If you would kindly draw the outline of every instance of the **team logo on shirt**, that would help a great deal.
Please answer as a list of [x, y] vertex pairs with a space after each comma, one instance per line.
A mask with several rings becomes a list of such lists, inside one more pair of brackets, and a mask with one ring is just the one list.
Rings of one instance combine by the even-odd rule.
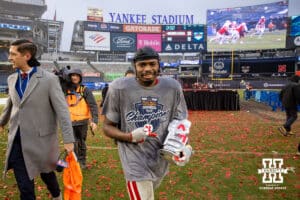
[[164, 106], [158, 102], [158, 98], [149, 96], [147, 97], [141, 97], [141, 101], [140, 102], [135, 104], [135, 111], [131, 111], [126, 114], [126, 121], [130, 122], [134, 122], [136, 127], [142, 127], [146, 124], [151, 124], [153, 127], [153, 131], [156, 131], [159, 126], [160, 122], [165, 120], [166, 114], [167, 116], [168, 111], [164, 110], [163, 111]]

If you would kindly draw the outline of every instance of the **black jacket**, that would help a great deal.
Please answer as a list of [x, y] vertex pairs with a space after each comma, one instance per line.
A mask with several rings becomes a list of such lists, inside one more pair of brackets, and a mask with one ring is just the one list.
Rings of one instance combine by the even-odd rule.
[[300, 85], [299, 84], [294, 82], [291, 82], [285, 86], [281, 91], [279, 95], [280, 101], [281, 99], [282, 105], [286, 108], [296, 108], [297, 106], [297, 98], [298, 96], [296, 91], [297, 91], [296, 87]]

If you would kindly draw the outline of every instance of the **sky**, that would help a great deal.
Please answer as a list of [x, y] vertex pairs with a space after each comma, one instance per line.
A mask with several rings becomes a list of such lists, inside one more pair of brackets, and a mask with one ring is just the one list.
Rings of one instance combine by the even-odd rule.
[[[47, 10], [41, 18], [53, 20], [55, 12], [56, 10], [56, 20], [64, 22], [63, 36], [62, 37], [61, 51], [69, 51], [75, 21], [80, 20], [86, 20], [88, 8], [98, 8], [103, 10], [103, 14], [104, 22], [111, 22], [111, 13], [137, 14], [150, 16], [153, 15], [194, 15], [194, 23], [202, 24], [206, 24], [206, 13], [207, 9], [237, 7], [277, 2], [281, 0], [211, 0], [207, 1], [203, 0], [46, 0]], [[299, 0], [289, 0], [289, 16], [296, 15], [300, 15], [300, 5]], [[152, 22], [147, 18], [149, 24]]]

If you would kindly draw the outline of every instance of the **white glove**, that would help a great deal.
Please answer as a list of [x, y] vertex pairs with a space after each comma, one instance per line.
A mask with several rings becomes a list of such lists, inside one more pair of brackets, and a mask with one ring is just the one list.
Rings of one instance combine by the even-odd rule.
[[182, 166], [186, 165], [189, 161], [192, 154], [192, 146], [190, 145], [186, 145], [186, 147], [185, 145], [181, 151], [180, 151], [178, 156], [173, 156], [173, 161], [174, 161], [176, 165], [181, 166]]
[[131, 141], [135, 143], [141, 143], [145, 141], [146, 137], [157, 137], [157, 134], [152, 132], [153, 128], [151, 124], [145, 124], [144, 127], [141, 127], [134, 130], [130, 133], [131, 135]]
[[189, 134], [191, 125], [191, 122], [189, 120], [185, 119], [184, 120], [178, 121], [176, 128], [176, 129], [175, 133], [180, 134]]
[[173, 120], [168, 126], [168, 130], [169, 132], [173, 132], [177, 134], [187, 134], [185, 135], [189, 134], [190, 130], [189, 130], [191, 126], [191, 122], [189, 120], [185, 119], [181, 120]]
[[[164, 146], [165, 145], [170, 141], [168, 140], [176, 141], [182, 143], [182, 145], [185, 145], [187, 143], [188, 139], [188, 135], [190, 130], [191, 124], [191, 123], [189, 120], [185, 119], [183, 120], [173, 120], [168, 126], [168, 135], [164, 142]], [[179, 138], [181, 139], [178, 139]]]

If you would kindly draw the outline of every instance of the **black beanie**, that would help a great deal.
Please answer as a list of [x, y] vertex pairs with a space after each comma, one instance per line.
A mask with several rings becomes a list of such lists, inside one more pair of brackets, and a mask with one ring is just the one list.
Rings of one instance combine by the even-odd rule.
[[160, 61], [160, 58], [158, 53], [152, 48], [148, 46], [145, 46], [145, 47], [138, 49], [133, 59], [133, 62], [136, 63], [138, 61], [146, 60], [151, 59], [158, 59], [156, 60]]

